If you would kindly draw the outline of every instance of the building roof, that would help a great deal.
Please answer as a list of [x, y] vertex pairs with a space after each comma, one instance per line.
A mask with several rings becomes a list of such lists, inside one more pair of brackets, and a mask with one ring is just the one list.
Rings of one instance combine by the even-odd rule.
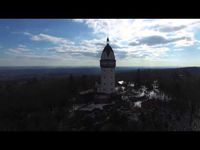
[[105, 51], [108, 57], [111, 51], [112, 53], [113, 51], [110, 45], [109, 44], [108, 42], [103, 51], [104, 53]]
[[104, 48], [101, 56], [101, 59], [115, 59], [114, 53], [112, 48], [109, 44], [109, 38], [107, 38], [107, 44]]

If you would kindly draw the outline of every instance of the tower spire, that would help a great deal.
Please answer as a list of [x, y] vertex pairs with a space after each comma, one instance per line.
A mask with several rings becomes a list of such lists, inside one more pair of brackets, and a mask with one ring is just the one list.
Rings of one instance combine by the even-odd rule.
[[107, 36], [107, 44], [109, 44], [109, 38]]

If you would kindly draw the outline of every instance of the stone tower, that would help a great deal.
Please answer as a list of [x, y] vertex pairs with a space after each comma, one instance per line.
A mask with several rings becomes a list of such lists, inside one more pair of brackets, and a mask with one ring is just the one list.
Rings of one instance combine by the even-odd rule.
[[99, 92], [103, 93], [110, 94], [115, 92], [115, 72], [116, 62], [114, 53], [110, 45], [109, 44], [109, 38], [107, 38], [107, 44], [103, 50], [101, 57], [100, 63], [101, 71], [101, 82]]

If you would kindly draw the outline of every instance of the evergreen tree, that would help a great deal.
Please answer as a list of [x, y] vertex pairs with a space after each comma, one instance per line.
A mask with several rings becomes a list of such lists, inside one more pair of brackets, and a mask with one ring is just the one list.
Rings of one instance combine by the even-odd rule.
[[136, 75], [136, 86], [139, 88], [141, 85], [141, 73], [140, 69], [138, 69]]
[[76, 93], [77, 89], [75, 80], [72, 74], [70, 74], [68, 84], [69, 82], [68, 87], [68, 91], [70, 95], [71, 96], [72, 96]]

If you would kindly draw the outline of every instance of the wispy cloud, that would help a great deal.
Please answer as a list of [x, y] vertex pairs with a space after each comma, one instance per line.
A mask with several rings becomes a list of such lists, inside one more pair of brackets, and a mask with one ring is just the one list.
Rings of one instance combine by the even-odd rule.
[[31, 38], [32, 40], [37, 41], [45, 41], [50, 42], [56, 44], [66, 44], [64, 45], [72, 44], [73, 46], [74, 42], [71, 41], [63, 38], [53, 36], [45, 34], [41, 34], [43, 33], [36, 35], [32, 35]]
[[[177, 48], [182, 49], [187, 46], [193, 46], [199, 42], [195, 39], [194, 33], [194, 29], [200, 25], [200, 19], [74, 19], [75, 22], [79, 23], [83, 23], [93, 30], [93, 35], [94, 33], [97, 37], [101, 34], [100, 38], [105, 37], [109, 34], [111, 41], [111, 45], [113, 42], [113, 48], [114, 48], [119, 51], [123, 51], [128, 54], [124, 56], [130, 56], [130, 53], [132, 57], [150, 57], [154, 56], [154, 58], [159, 57], [163, 57], [167, 51], [172, 51]], [[163, 47], [154, 47], [159, 45]]]
[[19, 44], [21, 45], [19, 45], [15, 48], [9, 48], [6, 53], [7, 54], [12, 56], [17, 59], [22, 60], [31, 60], [29, 61], [34, 60], [41, 60], [45, 61], [49, 60], [54, 61], [54, 60], [59, 61], [63, 59], [64, 58], [57, 55], [41, 54], [37, 54], [33, 52], [35, 51], [29, 48], [25, 45]]
[[41, 33], [37, 35], [34, 35], [30, 33], [25, 33], [23, 34], [29, 35], [31, 40], [34, 41], [48, 42], [55, 45], [55, 46], [48, 47], [47, 50], [56, 52], [57, 53], [64, 53], [70, 55], [77, 56], [81, 56], [81, 55], [86, 57], [87, 56], [95, 57], [97, 55], [99, 47], [100, 48], [102, 49], [104, 45], [106, 44], [101, 41], [96, 39], [90, 40], [83, 40], [78, 44], [68, 39], [55, 36], [45, 34]]
[[166, 38], [161, 36], [157, 36], [157, 35], [155, 36], [151, 36], [145, 37], [136, 41], [130, 43], [131, 46], [142, 45], [147, 45], [149, 46], [158, 45], [162, 44], [161, 45], [175, 42], [184, 40], [185, 41], [191, 41], [191, 38], [187, 37], [183, 37], [173, 38], [169, 39], [171, 38]]
[[[89, 57], [93, 59], [98, 59], [96, 58], [100, 57], [102, 51], [106, 43], [104, 38], [97, 38], [89, 40], [81, 40], [78, 44], [74, 42], [64, 38], [54, 36], [41, 33], [37, 35], [34, 35], [30, 33], [26, 33], [26, 35], [29, 35], [31, 40], [33, 41], [37, 41], [48, 42], [56, 45], [48, 48], [46, 49], [52, 52], [56, 52], [57, 54], [62, 55], [64, 54], [72, 57], [75, 59], [77, 59]], [[112, 49], [113, 48], [115, 52], [115, 54], [117, 59], [126, 59], [126, 58], [131, 56], [133, 58], [151, 57], [152, 58], [159, 57], [160, 55], [164, 55], [166, 51], [169, 51], [169, 48], [153, 47], [152, 46], [156, 45], [169, 43], [178, 40], [184, 39], [185, 38], [165, 39], [164, 37], [158, 36], [149, 36], [151, 37], [146, 37], [137, 41], [137, 43], [122, 44], [124, 42], [117, 39], [113, 40], [117, 43], [111, 42]]]
[[128, 60], [133, 61], [136, 59], [147, 60], [156, 60], [166, 58], [173, 52], [179, 53], [181, 51], [185, 50], [189, 47], [195, 46], [199, 47], [200, 43], [195, 34], [195, 32], [199, 27], [200, 23], [200, 19], [73, 19], [73, 23], [81, 24], [85, 24], [88, 28], [92, 29], [91, 37], [83, 38], [78, 39], [73, 41], [72, 39], [77, 39], [69, 36], [54, 34], [53, 29], [51, 35], [43, 30], [39, 30], [42, 32], [24, 32], [23, 34], [28, 37], [32, 45], [36, 44], [37, 46], [41, 44], [46, 46], [40, 51], [44, 50], [43, 54], [35, 53], [35, 50], [37, 50], [24, 45], [19, 45], [15, 48], [7, 49], [11, 53], [23, 57], [34, 59], [46, 59], [53, 60], [55, 57], [55, 60], [73, 60], [77, 62], [80, 60], [84, 61], [89, 60], [93, 61], [94, 59], [98, 64], [98, 60], [105, 45], [107, 36], [109, 36], [110, 40], [110, 44], [115, 52], [116, 58], [120, 61], [124, 61], [124, 62]]
[[32, 50], [28, 49], [26, 45], [25, 45], [19, 44], [21, 45], [17, 45], [19, 46], [15, 48], [9, 48], [8, 51], [16, 54], [21, 54], [26, 53], [31, 51]]
[[[4, 36], [0, 37], [2, 39], [0, 45], [2, 55], [1, 56], [1, 61], [3, 57], [12, 58], [20, 58], [19, 61], [24, 59], [27, 64], [29, 60], [37, 64], [45, 62], [50, 64], [63, 62], [63, 64], [99, 64], [99, 60], [103, 49], [106, 44], [106, 39], [109, 35], [111, 45], [114, 51], [118, 63], [122, 61], [125, 65], [129, 63], [133, 65], [142, 63], [147, 64], [151, 62], [158, 64], [161, 62], [168, 64], [168, 62], [177, 62], [182, 63], [186, 59], [190, 58], [192, 62], [193, 57], [198, 58], [198, 52], [200, 45], [200, 19], [69, 19], [62, 21], [54, 20], [47, 22], [44, 20], [33, 21], [26, 24], [26, 20], [24, 20], [20, 23], [18, 22], [19, 27], [14, 25], [12, 20], [9, 24], [3, 24], [0, 28], [2, 32], [8, 39], [5, 40]], [[196, 59], [195, 63], [199, 61]], [[24, 28], [21, 27], [25, 24]]]

